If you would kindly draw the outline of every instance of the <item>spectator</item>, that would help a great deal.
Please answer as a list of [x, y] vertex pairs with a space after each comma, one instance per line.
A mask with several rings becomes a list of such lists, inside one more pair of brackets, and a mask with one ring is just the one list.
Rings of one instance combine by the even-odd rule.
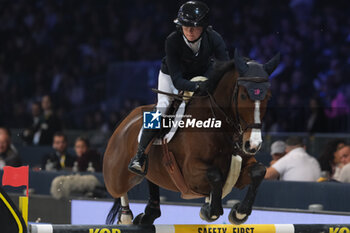
[[286, 149], [286, 145], [284, 141], [279, 140], [272, 143], [271, 147], [271, 151], [270, 153], [272, 157], [272, 159], [270, 163], [270, 167], [271, 166], [286, 154], [285, 149]]
[[5, 128], [0, 128], [0, 169], [2, 170], [4, 166], [15, 166], [13, 167], [21, 166], [21, 160], [19, 155], [16, 150], [11, 143], [11, 140], [9, 131]]
[[316, 159], [311, 156], [305, 151], [305, 147], [303, 142], [301, 138], [297, 137], [289, 137], [286, 142], [286, 150], [287, 154], [276, 162], [272, 166], [268, 168], [264, 179], [275, 179], [279, 178], [284, 181], [316, 181], [320, 176], [320, 167]]
[[341, 156], [341, 161], [343, 165], [342, 170], [341, 168], [339, 176], [337, 179], [338, 181], [343, 182], [350, 183], [350, 145], [345, 145], [344, 147], [339, 150], [339, 152]]
[[60, 132], [58, 132], [54, 134], [52, 147], [53, 147], [54, 151], [51, 153], [44, 156], [42, 160], [42, 164], [41, 166], [42, 170], [52, 170], [71, 169], [73, 166], [74, 160], [75, 160], [73, 156], [68, 153], [67, 152], [67, 146], [68, 144], [66, 135]]
[[102, 111], [99, 110], [95, 112], [93, 118], [93, 124], [96, 130], [92, 136], [90, 137], [90, 141], [92, 145], [96, 147], [99, 146], [103, 146], [106, 142], [107, 141], [110, 134], [107, 122], [105, 120]]
[[41, 105], [43, 112], [43, 120], [40, 125], [40, 137], [39, 135], [36, 141], [34, 136], [34, 144], [47, 145], [48, 145], [52, 144], [52, 140], [55, 133], [61, 130], [61, 124], [55, 114], [53, 110], [50, 96], [46, 95], [42, 97]]
[[341, 139], [335, 139], [330, 141], [329, 141], [324, 148], [322, 153], [319, 159], [318, 159], [321, 169], [322, 173], [325, 173], [321, 176], [326, 180], [333, 179], [337, 179], [339, 175], [339, 173], [341, 166], [341, 154], [339, 153], [341, 148], [343, 148], [345, 144], [345, 140]]
[[82, 137], [78, 137], [75, 142], [75, 147], [74, 147], [77, 157], [78, 167], [79, 171], [87, 171], [87, 169], [89, 165], [91, 162], [93, 167], [96, 172], [101, 172], [102, 170], [101, 156], [98, 152], [89, 148], [89, 142], [86, 138]]
[[307, 120], [306, 124], [306, 128], [309, 134], [326, 132], [327, 130], [327, 121], [324, 109], [321, 104], [321, 101], [317, 98], [312, 98], [309, 103], [310, 110], [310, 114]]
[[[4, 127], [0, 127], [0, 134], [4, 134], [8, 136], [10, 139], [11, 142], [11, 136], [12, 138], [11, 132], [8, 128]], [[18, 152], [16, 148], [12, 142], [10, 146], [11, 147], [11, 151], [12, 149], [15, 153], [19, 153]]]
[[31, 106], [32, 121], [32, 125], [28, 128], [24, 130], [22, 136], [24, 141], [28, 144], [38, 144], [41, 134], [41, 125], [43, 122], [43, 116], [41, 110], [41, 106], [39, 102], [33, 102]]
[[326, 113], [329, 118], [331, 119], [332, 125], [332, 129], [338, 131], [342, 128], [346, 126], [347, 128], [347, 123], [350, 111], [350, 109], [349, 104], [348, 104], [344, 94], [342, 92], [338, 92], [337, 94], [331, 102], [331, 110], [327, 109]]

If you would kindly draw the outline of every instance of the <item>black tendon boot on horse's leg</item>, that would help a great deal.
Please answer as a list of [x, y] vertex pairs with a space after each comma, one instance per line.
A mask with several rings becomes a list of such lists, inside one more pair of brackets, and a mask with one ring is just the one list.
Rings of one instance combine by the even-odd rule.
[[255, 164], [251, 166], [250, 170], [251, 182], [248, 187], [248, 190], [244, 199], [241, 203], [238, 203], [233, 206], [229, 214], [229, 221], [233, 224], [241, 224], [245, 222], [252, 211], [252, 207], [254, 203], [256, 196], [258, 188], [260, 184], [264, 178], [266, 171], [266, 169], [264, 165], [260, 163], [255, 163]]
[[158, 132], [159, 131], [153, 130], [143, 129], [137, 151], [136, 155], [132, 158], [128, 166], [129, 171], [133, 172], [139, 175], [144, 176], [147, 174], [148, 164], [148, 157], [145, 153], [145, 151], [148, 145], [152, 140]]
[[140, 214], [136, 216], [133, 222], [133, 224], [145, 224], [152, 225], [154, 222], [154, 220], [161, 216], [160, 205], [159, 190], [159, 186], [156, 185], [150, 181], [146, 180], [148, 181], [149, 191], [150, 197], [147, 205], [145, 208], [145, 212]]
[[221, 203], [222, 194], [223, 182], [223, 178], [221, 173], [218, 169], [214, 168], [210, 169], [208, 169], [207, 176], [208, 179], [211, 187], [210, 198], [210, 199], [209, 203], [205, 203], [201, 208], [200, 213], [200, 217], [204, 220], [210, 222], [217, 220], [223, 213], [222, 202]]

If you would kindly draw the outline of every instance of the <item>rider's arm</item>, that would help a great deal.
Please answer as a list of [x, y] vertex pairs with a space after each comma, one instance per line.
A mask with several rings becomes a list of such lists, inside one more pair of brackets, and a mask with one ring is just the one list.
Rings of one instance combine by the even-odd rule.
[[[227, 48], [223, 39], [219, 33], [218, 33], [214, 30], [210, 28], [209, 31], [210, 36], [212, 41], [211, 46], [213, 46], [213, 53], [215, 60], [223, 61], [227, 61], [229, 60], [229, 56]], [[213, 63], [211, 63], [204, 75], [206, 77], [208, 77], [209, 73], [213, 70]]]
[[180, 54], [179, 52], [180, 46], [177, 41], [175, 37], [168, 37], [165, 44], [166, 57], [166, 61], [170, 76], [171, 76], [174, 86], [179, 90], [191, 91], [195, 91], [196, 89], [196, 83], [190, 81], [185, 79], [182, 74], [180, 60]]
[[214, 56], [216, 60], [223, 61], [227, 61], [229, 60], [229, 56], [227, 48], [225, 43], [223, 39], [220, 34], [213, 30], [212, 29], [213, 40], [214, 52]]

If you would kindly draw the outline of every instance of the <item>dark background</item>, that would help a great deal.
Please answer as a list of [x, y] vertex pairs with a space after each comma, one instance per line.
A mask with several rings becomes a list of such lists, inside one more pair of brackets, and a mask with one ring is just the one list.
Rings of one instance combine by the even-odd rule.
[[[93, 0], [81, 1], [59, 0], [1, 0], [0, 5], [0, 125], [15, 128], [27, 127], [30, 123], [30, 105], [35, 101], [40, 101], [43, 95], [48, 94], [52, 97], [56, 113], [63, 125], [64, 129], [103, 129], [110, 132], [114, 129], [117, 122], [135, 106], [155, 102], [155, 95], [148, 90], [152, 87], [156, 87], [160, 60], [164, 55], [164, 43], [166, 36], [176, 28], [172, 22], [176, 15], [179, 7], [184, 1], [139, 0], [125, 1], [103, 1]], [[349, 132], [349, 111], [350, 87], [348, 78], [350, 57], [350, 18], [348, 12], [350, 1], [300, 0], [286, 1], [268, 0], [224, 1], [205, 1], [210, 8], [211, 24], [223, 37], [232, 56], [235, 47], [244, 55], [264, 63], [277, 52], [281, 52], [282, 58], [281, 64], [271, 78], [273, 97], [270, 102], [271, 109], [265, 119], [265, 132], [307, 132], [306, 125], [311, 112], [309, 104], [311, 99], [316, 99], [319, 104], [317, 108], [325, 113], [327, 121], [317, 132]]]

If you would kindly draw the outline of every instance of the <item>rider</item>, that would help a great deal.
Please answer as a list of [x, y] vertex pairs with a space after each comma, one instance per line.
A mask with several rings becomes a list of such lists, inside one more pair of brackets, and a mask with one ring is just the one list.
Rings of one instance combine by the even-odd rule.
[[[198, 1], [188, 1], [181, 6], [178, 12], [177, 18], [174, 20], [177, 30], [171, 33], [167, 38], [165, 44], [166, 55], [162, 60], [161, 68], [158, 78], [158, 89], [164, 92], [178, 94], [178, 91], [191, 91], [202, 95], [206, 94], [208, 87], [207, 82], [191, 82], [190, 79], [196, 76], [208, 76], [209, 71], [212, 69], [213, 57], [218, 60], [223, 61], [229, 60], [229, 55], [222, 37], [208, 25], [209, 21], [209, 9], [205, 3]], [[142, 133], [140, 141], [136, 155], [132, 158], [128, 167], [130, 171], [140, 175], [145, 175], [147, 171], [147, 156], [145, 153], [145, 149], [157, 133], [157, 131], [144, 129]], [[172, 100], [168, 95], [158, 94], [158, 100], [156, 108], [164, 116]]]

